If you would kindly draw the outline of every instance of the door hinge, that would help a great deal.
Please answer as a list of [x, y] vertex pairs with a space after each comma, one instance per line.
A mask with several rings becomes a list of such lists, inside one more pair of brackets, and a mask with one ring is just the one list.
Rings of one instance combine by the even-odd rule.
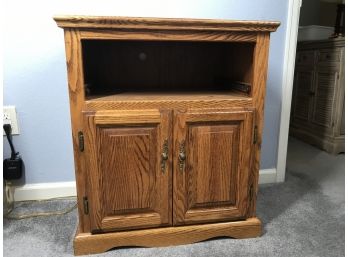
[[258, 135], [257, 136], [258, 132], [258, 129], [256, 125], [254, 128], [253, 140], [253, 144], [256, 144], [257, 142], [257, 141], [258, 137], [257, 139]]
[[78, 134], [78, 138], [79, 148], [80, 152], [83, 152], [84, 150], [84, 136], [82, 131], [79, 131]]
[[85, 195], [85, 197], [83, 197], [83, 204], [84, 214], [87, 215], [89, 214], [89, 206], [88, 199]]
[[249, 188], [249, 201], [252, 202], [253, 200], [254, 195], [254, 191], [253, 184], [251, 184]]

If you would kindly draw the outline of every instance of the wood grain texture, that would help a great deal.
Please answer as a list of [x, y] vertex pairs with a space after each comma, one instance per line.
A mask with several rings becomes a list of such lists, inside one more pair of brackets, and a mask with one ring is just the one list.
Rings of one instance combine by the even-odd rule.
[[190, 125], [188, 133], [189, 142], [188, 153], [188, 166], [196, 171], [197, 178], [197, 183], [187, 185], [193, 187], [190, 191], [192, 197], [189, 196], [189, 204], [190, 208], [224, 205], [235, 205], [235, 189], [232, 185], [236, 180], [236, 165], [238, 161], [235, 159], [239, 149], [239, 130], [238, 121], [227, 124], [208, 123], [204, 124]]
[[94, 235], [87, 233], [77, 233], [77, 234], [74, 240], [74, 250], [75, 255], [84, 255], [104, 252], [115, 247], [126, 246], [156, 247], [160, 247], [193, 243], [217, 237], [223, 237], [223, 236], [240, 239], [243, 238], [257, 237], [261, 235], [261, 221], [257, 218], [251, 218], [244, 221], [229, 222], [212, 224], [183, 226], [176, 227], [148, 229], [135, 231], [117, 232]]
[[145, 110], [103, 110], [95, 112], [94, 116], [94, 120], [95, 124], [101, 125], [114, 124], [134, 124], [141, 123], [139, 124], [154, 123], [161, 123], [161, 116], [159, 110], [153, 109], [147, 109]]
[[198, 91], [172, 91], [136, 92], [122, 92], [122, 93], [104, 96], [91, 96], [87, 101], [87, 105], [90, 101], [99, 102], [97, 101], [106, 102], [135, 102], [139, 101], [140, 102], [173, 101], [189, 101], [224, 100], [236, 100], [251, 101], [250, 97], [248, 97], [243, 93], [237, 91], [229, 90], [213, 90], [207, 91], [202, 90]]
[[256, 110], [255, 115], [255, 124], [256, 130], [255, 137], [255, 143], [253, 151], [253, 157], [254, 157], [251, 174], [250, 173], [249, 187], [254, 188], [253, 193], [252, 199], [249, 205], [248, 217], [254, 217], [256, 214], [256, 205], [258, 184], [260, 164], [261, 149], [262, 141], [262, 137], [264, 117], [264, 102], [266, 91], [266, 87], [268, 64], [269, 43], [270, 37], [269, 33], [258, 33], [256, 44], [254, 50], [254, 60], [252, 86], [253, 84], [252, 92], [253, 106]]
[[91, 99], [85, 102], [87, 110], [95, 111], [102, 110], [111, 110], [154, 109], [175, 109], [198, 108], [212, 108], [245, 107], [252, 107], [252, 99], [244, 94], [239, 92], [227, 91], [200, 91], [198, 92], [183, 92], [179, 93], [171, 92], [129, 92]]
[[89, 217], [83, 214], [83, 203], [82, 198], [87, 195], [87, 188], [88, 188], [85, 170], [84, 154], [79, 151], [78, 132], [83, 130], [83, 124], [81, 114], [81, 112], [84, 106], [84, 88], [81, 45], [78, 31], [74, 29], [69, 29], [64, 32], [65, 39], [66, 61], [67, 66], [70, 104], [70, 108], [73, 144], [74, 154], [75, 172], [77, 196], [80, 232], [90, 232], [90, 224]]
[[102, 111], [94, 113], [86, 112], [84, 116], [85, 132], [85, 151], [88, 156], [87, 165], [88, 176], [90, 181], [90, 191], [89, 198], [91, 229], [97, 232], [161, 226], [171, 224], [171, 177], [170, 166], [167, 166], [167, 171], [163, 173], [160, 167], [160, 160], [162, 148], [161, 143], [170, 138], [170, 112], [151, 110], [138, 110], [136, 111]]
[[59, 27], [66, 28], [79, 28], [118, 29], [144, 29], [149, 30], [149, 29], [172, 30], [183, 30], [187, 31], [194, 30], [205, 30], [228, 31], [269, 31], [267, 32], [275, 31], [280, 24], [279, 22], [271, 21], [249, 21], [227, 20], [200, 19], [160, 18], [127, 17], [90, 16], [55, 16], [54, 19]]
[[227, 31], [223, 32], [209, 31], [201, 30], [203, 31], [193, 31], [167, 30], [165, 34], [162, 30], [148, 30], [144, 29], [140, 30], [129, 29], [121, 30], [116, 30], [118, 31], [107, 29], [100, 30], [94, 29], [85, 29], [81, 31], [81, 37], [84, 39], [113, 40], [130, 40], [163, 41], [181, 41], [222, 42], [255, 42], [256, 38], [255, 34], [251, 32]]
[[[173, 152], [174, 174], [173, 188], [174, 192], [173, 207], [173, 223], [177, 225], [241, 219], [245, 218], [249, 201], [249, 195], [248, 184], [251, 161], [253, 123], [253, 110], [224, 109], [216, 110], [208, 110], [200, 109], [198, 110], [178, 111], [174, 112], [174, 144], [175, 148]], [[180, 146], [184, 141], [186, 152], [186, 157], [184, 169], [180, 171], [178, 159]]]

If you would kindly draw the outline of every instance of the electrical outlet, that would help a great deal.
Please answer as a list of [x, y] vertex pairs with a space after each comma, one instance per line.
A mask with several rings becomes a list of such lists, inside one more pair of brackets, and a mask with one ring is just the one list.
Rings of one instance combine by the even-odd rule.
[[[12, 135], [19, 135], [19, 129], [17, 115], [16, 111], [15, 106], [4, 106], [3, 109], [3, 124], [10, 124], [12, 128]], [[3, 134], [4, 135], [5, 135], [4, 131]]]

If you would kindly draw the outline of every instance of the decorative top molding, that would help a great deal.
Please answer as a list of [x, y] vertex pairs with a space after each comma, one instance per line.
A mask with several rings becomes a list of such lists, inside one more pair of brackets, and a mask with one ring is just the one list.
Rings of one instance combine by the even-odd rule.
[[172, 30], [198, 30], [221, 31], [252, 31], [259, 32], [257, 31], [271, 32], [275, 31], [280, 24], [280, 22], [272, 21], [253, 21], [231, 20], [200, 19], [172, 18], [151, 18], [129, 17], [90, 16], [55, 16], [54, 19], [59, 27], [64, 28], [84, 28], [95, 29], [93, 28], [102, 29], [127, 29]]

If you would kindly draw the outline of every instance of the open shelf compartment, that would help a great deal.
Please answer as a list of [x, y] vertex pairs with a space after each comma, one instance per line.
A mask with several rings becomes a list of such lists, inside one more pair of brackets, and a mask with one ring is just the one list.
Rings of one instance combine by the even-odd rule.
[[251, 93], [252, 84], [254, 43], [208, 42], [168, 41], [93, 40], [82, 40], [84, 80], [86, 100], [111, 100], [116, 101], [123, 100], [171, 98], [176, 99], [182, 98], [186, 99], [203, 98], [223, 98], [248, 97]]

